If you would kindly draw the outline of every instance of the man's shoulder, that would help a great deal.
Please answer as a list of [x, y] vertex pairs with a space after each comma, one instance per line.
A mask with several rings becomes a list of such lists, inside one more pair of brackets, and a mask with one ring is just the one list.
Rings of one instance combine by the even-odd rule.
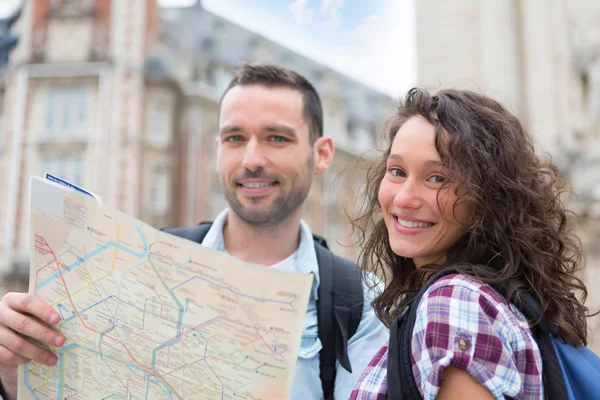
[[195, 226], [183, 227], [172, 227], [160, 228], [161, 231], [183, 238], [199, 243], [201, 243], [211, 227], [212, 223], [201, 223]]
[[210, 225], [204, 225], [204, 223], [199, 224], [191, 226], [173, 227], [163, 227], [158, 229], [165, 232], [171, 233], [175, 232], [176, 233], [186, 232], [198, 230], [199, 228], [203, 228], [207, 226], [210, 227]]
[[314, 233], [311, 233], [313, 240], [315, 243], [329, 250], [328, 245], [328, 244], [325, 238], [321, 236]]
[[316, 245], [320, 246], [329, 252], [335, 258], [336, 262], [340, 263], [345, 266], [355, 268], [357, 268], [357, 263], [348, 259], [348, 258], [339, 255], [333, 252], [329, 247], [327, 240], [322, 236], [311, 232], [312, 237], [315, 244]]

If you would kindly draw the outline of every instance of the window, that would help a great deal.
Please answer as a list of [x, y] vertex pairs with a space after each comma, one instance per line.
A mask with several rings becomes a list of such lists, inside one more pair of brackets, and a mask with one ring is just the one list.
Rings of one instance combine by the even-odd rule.
[[46, 128], [42, 135], [48, 138], [83, 136], [88, 117], [88, 90], [85, 88], [77, 88], [52, 88], [48, 90], [47, 95], [46, 118]]
[[151, 123], [151, 136], [150, 140], [153, 145], [158, 146], [166, 146], [168, 139], [168, 110], [165, 104], [160, 103], [155, 105], [152, 112]]
[[169, 193], [168, 188], [168, 177], [166, 168], [162, 167], [156, 167], [152, 173], [151, 192], [151, 206], [154, 213], [158, 215], [164, 215], [168, 208], [168, 197]]
[[66, 180], [78, 186], [84, 186], [83, 177], [83, 173], [84, 165], [83, 160], [80, 156], [74, 155], [53, 155], [51, 156], [46, 156], [42, 157], [42, 173], [47, 172]]

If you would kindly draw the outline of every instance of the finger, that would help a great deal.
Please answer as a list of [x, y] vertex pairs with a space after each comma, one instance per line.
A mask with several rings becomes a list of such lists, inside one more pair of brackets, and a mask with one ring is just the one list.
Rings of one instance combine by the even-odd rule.
[[12, 352], [4, 347], [0, 346], [0, 364], [9, 365], [21, 365], [31, 361], [31, 359], [18, 355]]
[[53, 353], [39, 346], [35, 345], [13, 331], [4, 327], [0, 328], [0, 349], [3, 349], [2, 353], [0, 357], [6, 357], [6, 360], [2, 359], [2, 363], [18, 363], [26, 359], [33, 360], [40, 363], [51, 366], [55, 365], [58, 359]]
[[[40, 322], [35, 318], [28, 315], [25, 315], [5, 307], [0, 309], [0, 323], [16, 332], [30, 337], [39, 341], [44, 344], [53, 346], [60, 347], [64, 344], [65, 340], [64, 336], [62, 334]], [[15, 350], [9, 347], [13, 351]]]
[[28, 313], [50, 324], [57, 324], [60, 320], [60, 315], [48, 304], [39, 297], [28, 293], [7, 293], [3, 298], [1, 303], [5, 303], [11, 309], [23, 313]]

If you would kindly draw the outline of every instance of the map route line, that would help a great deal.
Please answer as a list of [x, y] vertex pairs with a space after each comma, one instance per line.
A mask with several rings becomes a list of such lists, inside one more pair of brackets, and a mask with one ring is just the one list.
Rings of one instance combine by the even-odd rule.
[[[83, 262], [88, 260], [108, 249], [114, 247], [117, 249], [124, 251], [138, 258], [143, 258], [146, 256], [148, 247], [146, 239], [140, 227], [136, 225], [136, 227], [141, 238], [144, 246], [143, 250], [139, 253], [129, 248], [116, 243], [113, 241], [108, 242], [87, 254], [70, 265], [63, 267], [70, 271], [78, 266]], [[43, 281], [36, 284], [36, 293], [40, 289], [59, 278], [58, 273], [55, 273]]]
[[[156, 353], [166, 347], [168, 347], [172, 344], [176, 344], [180, 339], [181, 335], [183, 318], [184, 315], [183, 306], [179, 301], [173, 292], [169, 289], [164, 280], [150, 259], [148, 256], [149, 262], [155, 274], [159, 279], [162, 284], [178, 307], [179, 309], [179, 316], [177, 322], [177, 332], [176, 337], [172, 339], [168, 342], [152, 350], [152, 368], [156, 368]], [[161, 306], [161, 318], [162, 316], [162, 304]], [[155, 244], [151, 245], [149, 250], [151, 251], [151, 247]], [[160, 297], [157, 292], [158, 299], [160, 299]], [[156, 291], [154, 287], [152, 288]]]
[[[72, 307], [81, 323], [85, 328], [93, 332], [98, 333], [102, 333], [89, 327], [85, 322], [78, 311], [69, 293], [68, 286], [65, 281], [62, 273], [59, 267], [59, 274], [65, 290], [67, 294]], [[123, 348], [127, 353], [131, 359], [143, 368], [149, 370], [155, 371], [155, 356], [153, 356], [153, 367], [146, 367], [136, 359], [129, 349], [124, 343], [120, 342], [120, 343]], [[63, 394], [62, 389], [63, 391], [62, 385], [59, 398], [62, 398]], [[55, 257], [54, 252], [50, 249], [52, 255]]]
[[[121, 341], [119, 341], [115, 339], [112, 339], [118, 342], [125, 350], [132, 360], [140, 366], [140, 368], [146, 371], [151, 372], [152, 372], [152, 376], [157, 377], [161, 377], [160, 371], [159, 373], [156, 369], [157, 368], [152, 368], [143, 366], [131, 353], [128, 347]], [[158, 382], [165, 385], [170, 388], [170, 390], [176, 394], [178, 398], [181, 398], [171, 386], [170, 384], [163, 379], [159, 380], [161, 381], [156, 381]], [[102, 337], [109, 336], [103, 334], [102, 333]]]
[[[119, 298], [115, 295], [110, 295], [110, 296], [95, 303], [91, 305], [86, 308], [79, 311], [78, 314], [84, 314], [96, 307], [114, 298], [119, 304], [122, 303], [134, 308], [145, 313], [156, 317], [160, 317], [167, 322], [171, 322], [175, 323], [176, 321], [163, 317], [160, 314], [148, 311], [137, 306], [133, 304]], [[68, 322], [73, 319], [78, 317], [75, 314], [66, 319], [62, 322]], [[105, 335], [106, 331], [101, 332], [93, 331], [93, 334], [100, 333]], [[107, 335], [109, 338], [118, 342], [117, 338]], [[135, 334], [134, 336], [142, 335], [146, 332], [145, 331]], [[220, 316], [216, 318], [222, 319], [224, 317]], [[144, 329], [143, 324], [140, 329]], [[147, 302], [148, 298], [144, 301]], [[113, 327], [115, 324], [113, 322]]]
[[[59, 370], [64, 373], [64, 360], [63, 355], [68, 352], [75, 348], [77, 348], [94, 353], [96, 355], [101, 355], [101, 358], [105, 357], [101, 353], [93, 349], [73, 343], [74, 344], [69, 345], [58, 350], [59, 358]], [[26, 375], [25, 379], [28, 386], [35, 397], [39, 399], [35, 393], [37, 389], [30, 386], [28, 381], [29, 379], [29, 375]], [[118, 363], [123, 363], [123, 361], [111, 356], [107, 356], [107, 357]], [[59, 386], [62, 387], [64, 386], [62, 383], [63, 375], [62, 372], [59, 376]], [[131, 364], [127, 364], [127, 367], [137, 369], [143, 369]], [[26, 364], [24, 368], [29, 369], [29, 364]], [[63, 398], [62, 395], [58, 398]]]
[[[152, 377], [148, 377], [145, 381], [146, 381], [146, 400], [148, 397], [148, 391], [151, 390], [155, 393], [155, 388], [154, 386], [150, 386], [150, 383], [156, 384], [158, 386], [168, 395], [169, 399], [173, 399], [172, 392], [168, 390], [164, 390], [166, 389], [160, 385], [164, 385], [164, 382], [157, 380], [153, 380]], [[177, 394], [178, 399], [182, 400], [180, 396], [178, 395]]]
[[[45, 367], [34, 361], [19, 367], [19, 400], [182, 400], [249, 399], [282, 400], [290, 394], [296, 365], [294, 356], [300, 348], [304, 317], [309, 300], [314, 277], [309, 274], [261, 268], [156, 229], [144, 222], [91, 198], [33, 177], [32, 182], [36, 198], [30, 204], [31, 233], [30, 252], [30, 289], [58, 312], [61, 319], [53, 327], [63, 333], [67, 341], [61, 348], [49, 347], [59, 358], [56, 366]], [[45, 201], [46, 197], [62, 202], [62, 214]]]
[[[48, 267], [52, 265], [56, 265], [56, 261], [51, 261], [49, 262], [41, 267], [41, 268], [37, 270], [36, 277], [36, 282], [39, 275], [39, 273]], [[36, 235], [35, 239], [36, 241], [36, 245], [38, 239], [43, 240], [46, 244], [48, 246], [47, 242], [45, 242], [45, 239], [38, 235]], [[61, 256], [69, 252], [69, 249], [66, 249], [63, 253], [58, 256]], [[37, 245], [36, 248], [37, 250]], [[48, 249], [43, 249], [46, 250]]]
[[213, 285], [227, 290], [234, 294], [238, 295], [243, 297], [266, 302], [270, 302], [282, 304], [289, 305], [293, 308], [293, 304], [296, 300], [286, 301], [280, 300], [276, 300], [255, 296], [245, 294], [234, 289], [232, 287], [222, 283], [213, 281], [213, 280], [199, 276], [194, 276], [174, 286], [169, 290], [173, 291], [190, 282], [197, 279], [205, 281]]
[[[82, 325], [87, 329], [95, 333], [99, 333], [103, 335], [102, 333], [88, 326], [87, 325], [81, 316], [81, 313], [77, 309], [72, 299], [72, 296], [69, 292], [68, 286], [65, 281], [63, 276], [61, 264], [58, 260], [52, 248], [49, 246], [44, 238], [40, 237], [40, 239], [44, 241], [46, 248], [45, 250], [50, 252], [58, 266], [58, 274], [62, 282], [64, 288], [67, 294], [67, 297], [75, 313], [75, 315], [80, 321]], [[120, 343], [123, 348], [128, 354], [130, 358], [140, 365], [143, 366], [131, 353], [128, 347], [120, 341], [115, 338], [110, 337]], [[73, 268], [66, 267], [67, 271], [69, 271]], [[115, 242], [115, 253], [118, 246], [117, 246]], [[59, 397], [62, 398], [62, 390]], [[140, 232], [141, 236], [144, 237], [142, 233]], [[151, 367], [143, 367], [149, 369]], [[84, 262], [82, 261], [78, 266], [79, 265]], [[87, 287], [92, 286], [88, 285]]]
[[[99, 356], [103, 359], [104, 358], [110, 359], [111, 361], [126, 365], [127, 367], [140, 370], [147, 373], [140, 377], [150, 377], [161, 378], [160, 374], [150, 370], [148, 370], [130, 363], [126, 363], [122, 360], [112, 356], [104, 354], [100, 351], [97, 351], [88, 347], [79, 345], [74, 343], [70, 345], [60, 349], [59, 353], [61, 357], [59, 357], [59, 367], [61, 371], [64, 371], [64, 359], [62, 356], [66, 353], [73, 350], [78, 349], [85, 351], [87, 351]], [[159, 383], [169, 387], [172, 392], [173, 391], [169, 384], [162, 379], [157, 379], [155, 383], [159, 384]], [[59, 398], [62, 399], [62, 392]], [[61, 387], [65, 386], [61, 383]], [[119, 375], [112, 373], [116, 376]], [[62, 376], [59, 378], [62, 380]], [[177, 395], [178, 398], [182, 398], [180, 397]]]
[[[273, 335], [277, 341], [277, 336], [270, 330], [263, 333], [259, 333], [255, 325], [250, 325], [244, 324], [240, 321], [228, 318], [229, 315], [219, 315], [194, 327], [189, 327], [187, 332], [194, 331], [199, 332], [202, 328], [207, 327], [221, 320], [237, 323], [248, 328], [254, 328], [259, 336], [246, 343], [239, 343], [242, 345], [247, 345], [257, 340], [262, 339], [268, 334], [273, 334]], [[114, 344], [105, 344], [112, 348], [113, 348], [119, 345], [127, 346], [123, 343], [136, 337], [143, 337], [147, 340], [160, 345], [162, 347], [155, 350], [160, 350], [177, 338], [166, 339], [166, 342], [162, 343], [157, 342], [152, 339], [143, 336], [147, 331], [142, 328], [141, 326], [142, 332], [134, 334], [125, 339], [106, 334], [112, 329], [107, 328], [107, 330], [101, 332], [88, 328], [95, 334], [99, 333], [104, 337], [106, 337], [114, 341]], [[95, 303], [86, 308], [79, 311], [74, 315], [65, 320], [65, 323], [74, 318], [80, 318], [79, 316], [104, 303], [114, 298], [117, 302], [126, 304], [146, 313], [163, 319], [170, 322], [177, 322], [172, 320], [165, 318], [160, 314], [147, 311], [120, 299], [114, 295], [112, 295]], [[263, 339], [263, 343], [273, 352], [272, 348]], [[215, 335], [205, 339], [208, 341], [219, 335]], [[239, 309], [239, 305], [236, 305], [236, 309]], [[144, 367], [148, 368], [152, 367]]]
[[[84, 374], [83, 381], [83, 388], [79, 391], [69, 396], [69, 400], [81, 393], [85, 390], [85, 385], [86, 381], [85, 380], [86, 376]], [[89, 359], [94, 356], [93, 354], [88, 356], [83, 360], [81, 362], [82, 367], [84, 363]], [[81, 369], [78, 370], [72, 373], [75, 374], [76, 374], [84, 371]], [[93, 378], [93, 374], [91, 377]]]
[[223, 398], [225, 385], [224, 384], [218, 375], [214, 370], [210, 364], [209, 364], [207, 359], [208, 341], [206, 341], [206, 343], [204, 351], [204, 357], [202, 361], [207, 365], [213, 374], [219, 382], [221, 385], [221, 398]]
[[[84, 286], [78, 290], [72, 293], [73, 296], [79, 293], [88, 289], [89, 287], [94, 286], [99, 282], [107, 278], [112, 278], [112, 274], [107, 274], [88, 283], [88, 285]], [[62, 301], [66, 300], [66, 297], [55, 303], [55, 304], [59, 303]], [[85, 267], [85, 263], [84, 262], [80, 263]], [[91, 272], [90, 274], [88, 269], [88, 273], [91, 277]], [[61, 260], [61, 265], [64, 265]], [[87, 266], [86, 269], [87, 271]]]
[[[187, 390], [191, 390], [197, 387], [201, 387], [205, 389], [206, 389], [202, 380], [200, 377], [198, 377], [193, 368], [193, 365], [202, 361], [203, 360], [198, 360], [190, 364], [190, 368], [187, 370], [191, 372], [191, 373], [196, 379], [199, 383], [199, 385], [197, 385]], [[210, 395], [210, 400], [214, 400], [217, 399], [211, 396], [213, 395]], [[186, 392], [184, 392], [184, 399], [186, 396]]]
[[262, 339], [270, 333], [270, 331], [266, 331], [266, 332], [245, 343], [241, 344], [244, 346], [246, 346], [259, 340]]
[[115, 327], [111, 325], [106, 331], [101, 332], [101, 337], [110, 339], [114, 340], [114, 344], [112, 343], [108, 343], [104, 342], [104, 346], [109, 348], [114, 349], [119, 346], [125, 346], [126, 342], [137, 338], [141, 338], [147, 341], [159, 345], [162, 344], [144, 335], [148, 332], [145, 331], [140, 333], [133, 334], [127, 338], [123, 338], [119, 337], [120, 338], [113, 337], [108, 335], [109, 332], [113, 331]]
[[[65, 290], [68, 296], [69, 301], [77, 317], [81, 323], [84, 328], [96, 333], [101, 333], [94, 329], [89, 327], [81, 316], [76, 307], [69, 292], [68, 286], [65, 281], [62, 272], [62, 270], [59, 266], [59, 274]], [[127, 346], [121, 345], [128, 354], [132, 360], [141, 365], [131, 353]], [[63, 398], [63, 387], [62, 385], [59, 394], [59, 398]], [[61, 370], [61, 374], [64, 374], [64, 370]], [[54, 255], [54, 252], [51, 253]]]
[[[108, 274], [111, 274], [111, 278], [116, 287], [117, 286], [117, 282], [116, 281], [110, 272], [114, 272], [114, 268], [111, 270], [108, 266], [105, 258], [103, 254], [104, 253], [102, 253], [98, 255], [100, 258], [105, 268], [104, 272]], [[87, 231], [90, 238], [94, 247], [100, 247], [97, 243], [96, 239], [92, 233], [89, 229]], [[82, 245], [82, 248], [84, 252], [86, 255], [88, 252]], [[142, 261], [142, 265], [143, 263], [145, 261]]]
[[[274, 351], [265, 340], [264, 337], [261, 337], [261, 340], [273, 355], [274, 354], [281, 356], [284, 360], [286, 358], [282, 355], [285, 350], [284, 350], [280, 353], [275, 350]], [[245, 315], [246, 313], [246, 317], [252, 322], [252, 320], [244, 308], [245, 307], [240, 307], [240, 308]], [[260, 335], [260, 331], [259, 333], [257, 326], [253, 326], [254, 329], [256, 334]]]
[[115, 384], [118, 384], [123, 385], [124, 388], [126, 392], [126, 397], [129, 392], [128, 386], [129, 382], [129, 377], [127, 380], [127, 384], [122, 383], [122, 378], [117, 378], [117, 379], [111, 382], [100, 388], [101, 389], [105, 389], [111, 387]]
[[[128, 273], [145, 265], [145, 260], [144, 260], [139, 263], [128, 269], [122, 273], [119, 279], [119, 282], [116, 287], [118, 288], [119, 292], [122, 287], [123, 283], [123, 279], [126, 278]], [[117, 302], [116, 312], [114, 320], [116, 324], [119, 320], [120, 311], [121, 299], [119, 298]], [[146, 301], [144, 304], [144, 309], [142, 310], [145, 315], [146, 311], [145, 309], [146, 305]], [[131, 304], [129, 305], [133, 306], [135, 305]]]
[[[121, 229], [119, 223], [114, 223], [116, 224], [117, 232], [116, 236], [112, 262], [111, 263], [110, 274], [114, 273], [114, 269], [116, 257], [117, 252]], [[88, 230], [90, 233], [91, 235], [91, 230]], [[140, 233], [143, 237], [143, 233], [142, 235], [140, 230]]]

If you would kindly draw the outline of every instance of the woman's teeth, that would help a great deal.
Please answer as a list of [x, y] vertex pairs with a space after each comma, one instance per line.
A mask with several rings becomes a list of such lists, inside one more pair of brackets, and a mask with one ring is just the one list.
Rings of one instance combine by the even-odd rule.
[[418, 222], [412, 221], [403, 220], [399, 218], [396, 217], [396, 219], [401, 226], [408, 228], [426, 228], [430, 227], [434, 225], [433, 223]]

